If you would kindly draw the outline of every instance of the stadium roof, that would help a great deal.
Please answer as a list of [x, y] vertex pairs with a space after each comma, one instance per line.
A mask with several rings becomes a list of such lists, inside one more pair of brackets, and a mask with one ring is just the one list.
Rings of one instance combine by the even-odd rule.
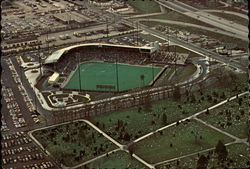
[[150, 54], [151, 53], [155, 51], [155, 47], [149, 46], [145, 46], [141, 47], [137, 46], [121, 45], [112, 44], [98, 43], [86, 43], [88, 44], [84, 43], [86, 44], [82, 44], [70, 46], [62, 49], [60, 49], [54, 52], [49, 56], [48, 57], [45, 61], [44, 63], [46, 64], [51, 63], [57, 62], [63, 54], [64, 53], [74, 48], [88, 46], [106, 46], [115, 47], [128, 48], [141, 49], [150, 50]]

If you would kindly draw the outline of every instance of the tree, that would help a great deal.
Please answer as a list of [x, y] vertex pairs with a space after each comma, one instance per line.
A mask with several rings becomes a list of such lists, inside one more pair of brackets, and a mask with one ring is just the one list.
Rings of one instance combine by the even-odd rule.
[[143, 87], [145, 85], [144, 82], [145, 77], [142, 73], [142, 75], [140, 75], [141, 85]]
[[125, 136], [123, 137], [125, 141], [130, 141], [130, 136], [127, 132], [123, 135]]
[[162, 121], [163, 125], [166, 125], [167, 123], [167, 115], [164, 113], [162, 116]]
[[226, 148], [226, 147], [221, 140], [219, 140], [216, 146], [215, 153], [217, 153], [218, 157], [218, 160], [222, 162], [226, 160], [228, 153], [228, 152]]
[[144, 100], [145, 98], [144, 102], [145, 100], [144, 108], [145, 112], [151, 112], [152, 110], [152, 106], [149, 93], [148, 92], [146, 93], [145, 94]]
[[181, 98], [180, 87], [179, 86], [175, 86], [174, 89], [173, 93], [173, 97], [175, 101], [179, 101]]
[[130, 154], [131, 158], [134, 153], [134, 148], [135, 150], [134, 145], [135, 144], [130, 144], [127, 148], [129, 152], [129, 156]]
[[207, 169], [208, 161], [207, 157], [206, 157], [203, 155], [201, 155], [197, 162], [197, 169]]

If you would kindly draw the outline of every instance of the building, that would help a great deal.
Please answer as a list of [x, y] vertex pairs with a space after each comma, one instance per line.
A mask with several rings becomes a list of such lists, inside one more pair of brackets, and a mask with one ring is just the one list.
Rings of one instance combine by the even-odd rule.
[[49, 77], [48, 83], [52, 85], [56, 83], [58, 81], [59, 77], [59, 73], [55, 72], [54, 72], [52, 76]]

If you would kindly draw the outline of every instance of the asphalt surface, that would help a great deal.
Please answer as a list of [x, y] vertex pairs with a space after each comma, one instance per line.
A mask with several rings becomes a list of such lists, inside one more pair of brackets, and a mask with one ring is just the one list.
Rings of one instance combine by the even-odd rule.
[[161, 5], [165, 7], [175, 11], [193, 18], [206, 23], [214, 26], [224, 30], [238, 35], [238, 38], [240, 38], [243, 40], [248, 41], [248, 29], [245, 27], [239, 24], [233, 23], [232, 22], [214, 15], [207, 13], [203, 11], [199, 11], [199, 10], [195, 8], [183, 3], [176, 0], [172, 2], [173, 1], [167, 1], [159, 0], [155, 2], [157, 2]]

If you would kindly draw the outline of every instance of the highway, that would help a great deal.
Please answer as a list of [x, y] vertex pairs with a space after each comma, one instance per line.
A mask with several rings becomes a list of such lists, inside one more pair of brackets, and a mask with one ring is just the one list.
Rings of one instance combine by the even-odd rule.
[[157, 3], [160, 4], [160, 5], [172, 10], [185, 15], [192, 18], [203, 22], [219, 28], [226, 31], [236, 35], [241, 39], [245, 41], [248, 41], [248, 28], [244, 26], [233, 22], [205, 12], [183, 3], [176, 0], [174, 1], [170, 1], [156, 0]]
[[[248, 67], [244, 67], [240, 64], [235, 62], [229, 62], [230, 58], [225, 57], [218, 54], [214, 52], [202, 48], [190, 43], [188, 43], [184, 41], [170, 37], [156, 30], [150, 28], [142, 24], [138, 23], [140, 29], [141, 29], [153, 35], [159, 36], [163, 38], [167, 41], [168, 39], [172, 42], [181, 46], [192, 51], [205, 57], [211, 57], [211, 58], [223, 63], [229, 63], [229, 65], [242, 71], [246, 72], [248, 71]], [[122, 22], [129, 25], [134, 25], [131, 21], [123, 19], [122, 18]]]
[[[149, 33], [149, 34], [160, 37], [166, 40], [167, 41], [168, 39], [172, 42], [187, 49], [200, 55], [205, 57], [209, 57], [223, 63], [227, 64], [232, 67], [236, 68], [244, 72], [248, 72], [248, 68], [246, 67], [245, 67], [239, 63], [235, 62], [230, 62], [230, 58], [225, 57], [220, 55], [216, 53], [200, 47], [190, 43], [171, 37], [170, 37], [165, 34], [161, 33], [161, 32], [154, 29], [150, 28], [147, 26], [140, 23], [138, 23], [138, 27], [142, 30]], [[133, 27], [137, 24], [134, 23], [136, 22], [129, 19], [125, 19], [125, 18], [115, 13], [106, 12], [102, 11], [103, 17], [104, 15], [108, 18], [110, 18], [110, 20], [114, 20], [114, 23], [121, 23], [126, 24]], [[97, 12], [100, 12], [100, 9], [96, 8], [95, 6], [89, 5], [88, 7]]]

